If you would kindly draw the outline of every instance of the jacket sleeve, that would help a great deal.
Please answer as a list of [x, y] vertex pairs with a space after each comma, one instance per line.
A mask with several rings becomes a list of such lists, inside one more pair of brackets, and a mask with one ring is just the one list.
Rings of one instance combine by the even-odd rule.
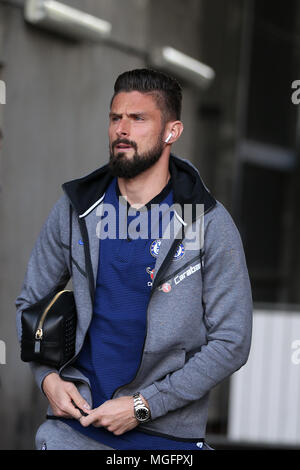
[[[61, 242], [60, 226], [59, 222], [62, 210], [67, 203], [64, 195], [54, 206], [42, 228], [32, 251], [20, 294], [17, 298], [15, 303], [17, 310], [17, 328], [18, 340], [21, 341], [22, 330], [21, 321], [21, 314], [24, 309], [43, 299], [53, 292], [53, 294], [59, 290], [65, 287], [70, 277], [68, 267], [66, 263]], [[56, 369], [33, 362], [30, 365], [37, 383], [40, 388], [43, 380], [50, 372], [57, 372]]]
[[216, 385], [241, 367], [247, 360], [250, 348], [252, 327], [252, 301], [251, 288], [241, 239], [238, 231], [231, 217], [222, 204], [218, 203], [207, 217], [204, 242], [204, 261], [203, 297], [205, 304], [205, 315], [204, 319], [207, 331], [207, 342], [202, 346], [200, 351], [193, 355], [181, 369], [169, 374], [164, 378], [139, 391], [148, 400], [153, 420], [171, 411], [184, 406], [204, 396]]

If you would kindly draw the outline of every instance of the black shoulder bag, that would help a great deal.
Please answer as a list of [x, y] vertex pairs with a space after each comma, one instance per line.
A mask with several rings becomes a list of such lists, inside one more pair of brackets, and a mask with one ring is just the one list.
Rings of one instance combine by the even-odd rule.
[[[32, 361], [51, 366], [59, 369], [63, 365], [75, 355], [76, 325], [77, 319], [76, 306], [73, 291], [67, 290], [62, 290], [55, 293], [55, 295], [52, 293], [38, 302], [23, 310], [21, 320], [22, 326], [21, 349], [21, 359], [25, 362], [30, 362]], [[70, 276], [72, 276], [72, 208], [70, 204], [69, 254], [70, 264]]]

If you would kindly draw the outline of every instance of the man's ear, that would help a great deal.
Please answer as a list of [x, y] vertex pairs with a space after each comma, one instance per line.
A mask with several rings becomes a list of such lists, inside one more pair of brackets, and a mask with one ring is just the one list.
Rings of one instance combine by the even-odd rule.
[[172, 121], [167, 124], [164, 138], [164, 142], [170, 144], [172, 144], [178, 140], [181, 135], [183, 131], [183, 124], [181, 121], [177, 120], [178, 121]]

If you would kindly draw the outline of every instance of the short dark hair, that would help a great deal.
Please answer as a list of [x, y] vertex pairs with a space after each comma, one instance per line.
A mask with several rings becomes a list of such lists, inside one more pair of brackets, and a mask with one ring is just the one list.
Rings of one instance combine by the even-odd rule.
[[140, 93], [151, 94], [156, 101], [158, 106], [162, 113], [165, 122], [172, 120], [180, 120], [181, 114], [182, 88], [176, 79], [160, 71], [149, 69], [136, 69], [125, 72], [118, 76], [114, 86], [114, 94], [111, 101], [111, 105], [114, 98], [118, 93], [122, 92], [139, 91]]

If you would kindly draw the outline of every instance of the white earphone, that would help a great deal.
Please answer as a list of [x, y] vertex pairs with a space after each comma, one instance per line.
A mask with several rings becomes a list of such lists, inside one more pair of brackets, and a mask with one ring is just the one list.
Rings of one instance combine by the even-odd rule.
[[172, 134], [173, 136], [172, 131], [168, 136], [165, 141], [165, 143], [168, 143], [172, 136]]

